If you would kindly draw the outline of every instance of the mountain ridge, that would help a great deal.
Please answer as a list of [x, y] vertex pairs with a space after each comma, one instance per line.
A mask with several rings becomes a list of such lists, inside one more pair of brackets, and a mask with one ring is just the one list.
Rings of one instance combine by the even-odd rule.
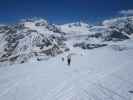
[[[46, 20], [39, 18], [41, 19], [26, 19], [16, 24], [12, 25], [4, 25], [0, 26], [0, 65], [5, 66], [5, 64], [10, 65], [17, 63], [24, 63], [28, 61], [28, 60], [32, 58], [36, 58], [40, 61], [41, 60], [46, 58], [44, 57], [50, 57], [55, 56], [66, 51], [69, 51], [71, 46], [68, 46], [67, 44], [78, 47], [90, 49], [90, 46], [94, 48], [96, 47], [106, 46], [108, 41], [116, 42], [117, 41], [121, 41], [132, 38], [133, 30], [133, 16], [129, 16], [131, 17], [121, 17], [113, 19], [103, 21], [101, 25], [90, 25], [84, 22], [80, 22], [70, 23], [62, 25], [50, 24]], [[105, 43], [106, 41], [106, 45], [102, 45]], [[68, 43], [71, 42], [72, 44]]]

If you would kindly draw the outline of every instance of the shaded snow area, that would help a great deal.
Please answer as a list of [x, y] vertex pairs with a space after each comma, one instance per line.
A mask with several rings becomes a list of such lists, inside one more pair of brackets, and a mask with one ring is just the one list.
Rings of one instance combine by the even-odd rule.
[[[91, 50], [83, 50], [79, 48], [71, 48], [72, 50], [68, 52], [62, 54], [48, 60], [49, 61], [44, 61], [32, 63], [32, 62], [19, 65], [15, 65], [8, 67], [0, 67], [0, 100], [131, 100], [132, 94], [129, 93], [129, 91], [133, 91], [133, 54], [133, 43], [132, 39], [127, 41], [120, 42], [114, 43], [109, 43], [108, 46]], [[72, 58], [72, 62], [70, 66], [67, 65], [66, 57], [69, 53], [73, 53]], [[61, 57], [65, 57], [64, 61], [62, 61]], [[121, 50], [122, 46], [125, 48]]]

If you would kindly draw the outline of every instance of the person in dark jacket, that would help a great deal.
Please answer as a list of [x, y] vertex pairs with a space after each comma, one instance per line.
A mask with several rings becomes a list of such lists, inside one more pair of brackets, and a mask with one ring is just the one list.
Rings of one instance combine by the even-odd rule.
[[71, 64], [71, 56], [69, 54], [67, 57], [67, 62], [70, 67]]

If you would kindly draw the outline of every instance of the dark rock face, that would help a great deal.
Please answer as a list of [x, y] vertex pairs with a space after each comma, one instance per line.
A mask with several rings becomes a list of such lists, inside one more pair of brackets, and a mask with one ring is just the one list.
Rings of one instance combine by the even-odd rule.
[[89, 34], [88, 38], [98, 38], [102, 37], [102, 33], [98, 33], [90, 35]]
[[109, 36], [105, 37], [105, 41], [120, 41], [124, 40], [129, 39], [129, 37], [125, 35], [118, 31], [113, 30], [111, 31]]
[[61, 33], [61, 30], [60, 29], [55, 26], [57, 25], [48, 25], [47, 28], [51, 31], [55, 32], [56, 33]]
[[78, 43], [73, 46], [75, 47], [79, 47], [83, 49], [91, 49], [103, 47], [108, 45], [106, 44], [91, 44], [83, 42], [84, 43]]

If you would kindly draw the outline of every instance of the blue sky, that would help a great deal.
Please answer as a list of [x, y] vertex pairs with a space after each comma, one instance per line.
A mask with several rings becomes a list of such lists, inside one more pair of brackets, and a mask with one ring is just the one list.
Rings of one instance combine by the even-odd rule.
[[64, 23], [82, 20], [85, 21], [87, 21], [91, 23], [96, 23], [94, 22], [100, 21], [104, 19], [120, 15], [118, 13], [118, 12], [124, 10], [126, 11], [130, 9], [132, 10], [133, 8], [133, 0], [0, 0], [0, 23], [12, 23], [16, 22], [21, 19], [32, 17], [40, 17], [44, 18], [53, 23]]

